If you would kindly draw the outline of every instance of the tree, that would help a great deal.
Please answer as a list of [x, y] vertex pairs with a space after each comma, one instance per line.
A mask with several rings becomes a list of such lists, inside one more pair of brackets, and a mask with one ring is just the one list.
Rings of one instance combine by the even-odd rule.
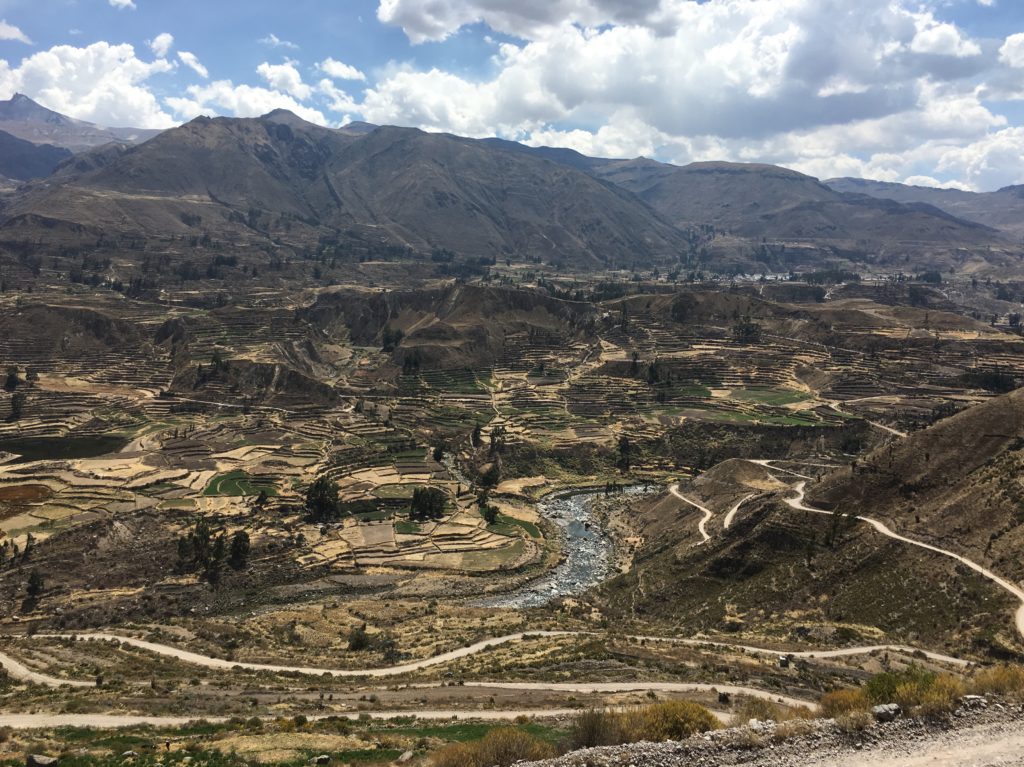
[[38, 570], [33, 569], [29, 576], [27, 587], [27, 593], [30, 599], [36, 599], [41, 596], [45, 588], [45, 582], [44, 578]]
[[443, 442], [433, 448], [433, 460], [437, 462], [441, 462], [444, 456], [445, 451], [446, 447]]
[[487, 525], [493, 525], [498, 521], [499, 513], [499, 509], [492, 505], [481, 506], [481, 513]]
[[320, 476], [308, 487], [305, 504], [306, 510], [312, 520], [319, 522], [335, 521], [341, 513], [338, 497], [339, 491], [337, 484], [326, 476]]
[[619, 462], [621, 467], [626, 471], [630, 470], [631, 462], [632, 446], [630, 440], [625, 436], [621, 436], [618, 442]]
[[481, 424], [477, 423], [474, 428], [472, 434], [471, 440], [474, 447], [480, 447], [482, 444], [482, 428]]
[[20, 385], [21, 381], [19, 377], [19, 370], [15, 365], [7, 368], [7, 373], [4, 385], [4, 389], [9, 392], [13, 392]]
[[760, 324], [753, 321], [748, 315], [737, 321], [733, 326], [732, 331], [733, 338], [736, 342], [744, 344], [754, 344], [760, 342], [762, 328]]
[[387, 352], [394, 351], [404, 337], [404, 333], [399, 329], [393, 329], [389, 326], [384, 328], [382, 335], [382, 351]]
[[13, 422], [18, 420], [22, 417], [27, 398], [24, 392], [18, 391], [13, 394], [11, 400], [11, 408], [8, 420]]
[[350, 632], [348, 640], [348, 650], [354, 652], [361, 652], [370, 648], [370, 639], [366, 629], [366, 625], [364, 624], [355, 628]]
[[235, 532], [231, 539], [228, 562], [233, 569], [238, 570], [243, 569], [247, 563], [247, 559], [251, 549], [250, 536], [244, 531], [239, 530]]
[[447, 500], [446, 494], [438, 488], [432, 487], [416, 488], [413, 493], [410, 510], [410, 519], [414, 521], [435, 519], [439, 519], [444, 516]]

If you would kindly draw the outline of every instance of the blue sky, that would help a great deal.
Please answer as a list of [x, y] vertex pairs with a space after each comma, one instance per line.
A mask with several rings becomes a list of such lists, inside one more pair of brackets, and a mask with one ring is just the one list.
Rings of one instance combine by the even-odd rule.
[[169, 127], [202, 114], [248, 117], [282, 106], [330, 127], [359, 119], [476, 136], [498, 135], [534, 144], [569, 146], [597, 156], [643, 156], [679, 163], [712, 159], [775, 162], [821, 177], [850, 175], [913, 183], [987, 189], [1024, 181], [1024, 6], [1020, 0], [488, 0], [312, 0], [229, 2], [225, 0], [0, 0], [0, 98], [19, 90], [58, 111], [102, 124]]

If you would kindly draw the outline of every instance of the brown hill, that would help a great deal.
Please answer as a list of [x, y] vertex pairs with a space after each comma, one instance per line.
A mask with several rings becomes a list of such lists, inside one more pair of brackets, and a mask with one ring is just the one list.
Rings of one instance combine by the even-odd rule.
[[[345, 290], [324, 294], [309, 308], [299, 313], [299, 317], [324, 332], [328, 338], [351, 341], [356, 346], [387, 347], [397, 368], [413, 358], [417, 369], [434, 370], [490, 367], [512, 355], [518, 364], [520, 353], [534, 347], [561, 348], [567, 358], [574, 354], [573, 344], [587, 345], [595, 340], [590, 330], [596, 310], [591, 306], [558, 300], [536, 292], [455, 284], [439, 288], [405, 291], [370, 292]], [[394, 340], [387, 344], [388, 335]]]
[[317, 127], [281, 110], [257, 119], [200, 118], [120, 154], [71, 166], [58, 180], [36, 186], [14, 201], [8, 210], [7, 222], [31, 215], [100, 228], [111, 234], [162, 236], [207, 234], [216, 239], [260, 239], [307, 249], [325, 246], [342, 250], [349, 240], [373, 238], [387, 246], [429, 253], [438, 250], [485, 258], [539, 258], [585, 265], [647, 263], [672, 258], [684, 244], [680, 233], [632, 195], [576, 170], [528, 155], [517, 156], [478, 142], [401, 128], [337, 131]]
[[850, 468], [833, 474], [808, 494], [812, 502], [831, 504], [838, 512], [877, 517], [902, 534], [950, 549], [1013, 579], [1024, 579], [1024, 563], [1020, 556], [1024, 540], [1024, 489], [1018, 479], [1024, 471], [1024, 388], [973, 407], [899, 441], [895, 441], [873, 452]]

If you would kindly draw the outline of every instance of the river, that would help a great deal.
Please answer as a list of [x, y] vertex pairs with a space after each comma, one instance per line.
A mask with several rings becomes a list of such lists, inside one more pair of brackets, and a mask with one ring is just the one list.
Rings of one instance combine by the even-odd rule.
[[[475, 605], [484, 607], [517, 609], [542, 606], [555, 599], [579, 595], [596, 586], [611, 575], [613, 544], [610, 538], [601, 527], [592, 508], [595, 500], [603, 496], [603, 492], [577, 491], [554, 494], [538, 502], [538, 513], [555, 524], [559, 529], [564, 558], [553, 570], [513, 591], [481, 600]], [[652, 493], [660, 489], [655, 486], [637, 485], [625, 489], [621, 495], [638, 496]]]

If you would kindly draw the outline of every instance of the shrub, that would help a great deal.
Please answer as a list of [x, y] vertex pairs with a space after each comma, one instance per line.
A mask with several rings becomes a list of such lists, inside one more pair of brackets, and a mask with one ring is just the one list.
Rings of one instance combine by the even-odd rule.
[[968, 686], [971, 693], [976, 694], [994, 693], [1004, 695], [1017, 696], [1024, 695], [1024, 667], [1009, 665], [1000, 665], [982, 669], [976, 672], [970, 680]]
[[492, 729], [482, 740], [476, 742], [452, 744], [442, 749], [433, 756], [432, 763], [435, 767], [506, 767], [520, 761], [533, 761], [555, 757], [555, 751], [552, 746], [537, 739], [522, 730], [511, 728]]
[[857, 711], [865, 711], [869, 709], [871, 704], [863, 689], [843, 689], [824, 694], [819, 701], [819, 709], [820, 715], [826, 718], [834, 718]]
[[574, 722], [570, 733], [569, 742], [572, 749], [614, 745], [643, 741], [660, 742], [668, 740], [682, 740], [692, 735], [720, 728], [720, 722], [708, 709], [690, 701], [673, 700], [617, 712], [592, 710], [581, 713]]
[[918, 703], [918, 713], [924, 716], [937, 716], [949, 713], [955, 709], [958, 700], [965, 694], [966, 690], [964, 683], [956, 677], [947, 674], [937, 677], [931, 685], [921, 693]]
[[886, 672], [877, 674], [870, 679], [865, 686], [865, 693], [872, 704], [902, 703], [897, 699], [898, 689], [903, 688], [902, 694], [906, 695], [913, 690], [924, 690], [934, 682], [937, 675], [916, 665], [911, 665], [906, 669], [894, 672]]
[[770, 720], [777, 722], [782, 722], [797, 719], [807, 719], [813, 715], [807, 707], [792, 708], [780, 705], [762, 698], [749, 697], [745, 699], [743, 703], [736, 712], [739, 721], [747, 721], [754, 719], [765, 721]]
[[796, 718], [778, 723], [772, 734], [773, 741], [780, 742], [809, 734], [814, 728], [813, 723], [805, 718]]
[[681, 740], [695, 734], [721, 728], [719, 720], [705, 707], [689, 701], [674, 700], [642, 707], [627, 713], [625, 728], [631, 742], [644, 741], [659, 742], [669, 740]]
[[873, 724], [874, 719], [870, 711], [864, 710], [843, 714], [836, 718], [836, 723], [840, 730], [845, 733], [854, 733], [863, 731]]
[[573, 722], [569, 736], [570, 749], [575, 750], [600, 746], [618, 745], [626, 741], [621, 725], [622, 715], [602, 710], [591, 709], [578, 715]]

